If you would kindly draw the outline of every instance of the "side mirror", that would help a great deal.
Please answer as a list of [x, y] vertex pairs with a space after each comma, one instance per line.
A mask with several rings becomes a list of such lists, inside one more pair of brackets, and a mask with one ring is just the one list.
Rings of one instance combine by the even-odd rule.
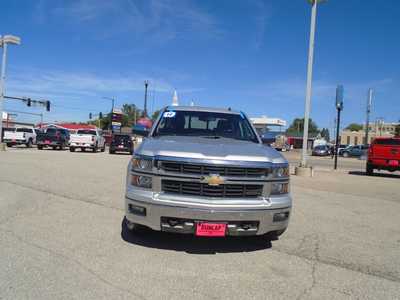
[[266, 137], [262, 136], [261, 139], [262, 143], [265, 144], [271, 145], [271, 144], [275, 142], [275, 139], [270, 137]]
[[132, 133], [143, 137], [147, 137], [149, 135], [150, 131], [149, 129], [143, 126], [139, 125], [134, 125], [132, 129]]

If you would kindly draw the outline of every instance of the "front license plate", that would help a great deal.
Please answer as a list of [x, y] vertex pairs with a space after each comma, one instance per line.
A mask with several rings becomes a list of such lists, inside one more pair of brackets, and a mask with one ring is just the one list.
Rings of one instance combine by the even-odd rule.
[[47, 140], [46, 139], [45, 144], [50, 144], [50, 142], [51, 141]]
[[395, 160], [390, 160], [389, 163], [389, 165], [394, 166], [398, 166], [399, 165], [399, 161]]
[[220, 237], [225, 236], [226, 230], [226, 224], [222, 223], [218, 223], [198, 222], [196, 228], [196, 235], [199, 236], [216, 237]]

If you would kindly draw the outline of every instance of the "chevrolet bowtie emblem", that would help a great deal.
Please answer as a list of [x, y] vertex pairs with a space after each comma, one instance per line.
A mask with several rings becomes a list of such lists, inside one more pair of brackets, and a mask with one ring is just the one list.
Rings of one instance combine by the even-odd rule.
[[201, 182], [204, 183], [205, 183], [211, 186], [218, 186], [224, 183], [225, 181], [220, 175], [212, 174], [208, 175], [210, 176], [202, 176], [201, 178]]

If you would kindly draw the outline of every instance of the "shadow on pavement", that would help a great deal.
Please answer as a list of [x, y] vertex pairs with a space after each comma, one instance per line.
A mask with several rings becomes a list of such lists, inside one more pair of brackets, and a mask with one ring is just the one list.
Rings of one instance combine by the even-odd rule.
[[[372, 177], [378, 177], [395, 178], [400, 178], [400, 175], [396, 174], [384, 173], [378, 173], [374, 172], [373, 175], [369, 175]], [[351, 171], [347, 174], [351, 175], [364, 176], [369, 176], [365, 173], [367, 172], [357, 171]]]
[[142, 232], [132, 232], [128, 230], [124, 221], [122, 221], [121, 237], [125, 242], [151, 248], [154, 248], [167, 250], [182, 251], [192, 254], [211, 254], [237, 252], [249, 252], [268, 249], [272, 247], [271, 240], [264, 236], [254, 237], [236, 237], [214, 238], [201, 238], [190, 235], [176, 234], [154, 231], [149, 229]]

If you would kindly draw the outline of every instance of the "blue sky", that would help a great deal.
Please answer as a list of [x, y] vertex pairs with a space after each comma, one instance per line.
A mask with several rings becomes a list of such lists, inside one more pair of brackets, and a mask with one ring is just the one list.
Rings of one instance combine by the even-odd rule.
[[[177, 89], [181, 104], [188, 104], [192, 99], [198, 105], [237, 108], [252, 116], [264, 115], [282, 118], [289, 121], [304, 114], [304, 105], [310, 10], [306, 0], [279, 1], [273, 0], [230, 1], [152, 0], [67, 0], [20, 0], [16, 1], [1, 1], [0, 34], [13, 34], [22, 37], [22, 46], [10, 46], [7, 73], [6, 94], [51, 99], [53, 106], [52, 112], [44, 114], [46, 121], [86, 121], [89, 112], [109, 111], [111, 103], [101, 97], [117, 97], [117, 105], [132, 103], [143, 106], [144, 80], [150, 80], [150, 111], [171, 103], [173, 90]], [[345, 105], [342, 123], [363, 122], [368, 87], [376, 89], [371, 120], [382, 117], [387, 121], [397, 121], [400, 117], [399, 87], [400, 83], [400, 1], [331, 0], [319, 6], [318, 12], [311, 116], [319, 126], [332, 128], [335, 114], [334, 101], [336, 84], [343, 84], [345, 89]], [[6, 109], [42, 112], [42, 108], [30, 108], [8, 100], [5, 104]], [[34, 117], [20, 117], [20, 119], [35, 121]]]

